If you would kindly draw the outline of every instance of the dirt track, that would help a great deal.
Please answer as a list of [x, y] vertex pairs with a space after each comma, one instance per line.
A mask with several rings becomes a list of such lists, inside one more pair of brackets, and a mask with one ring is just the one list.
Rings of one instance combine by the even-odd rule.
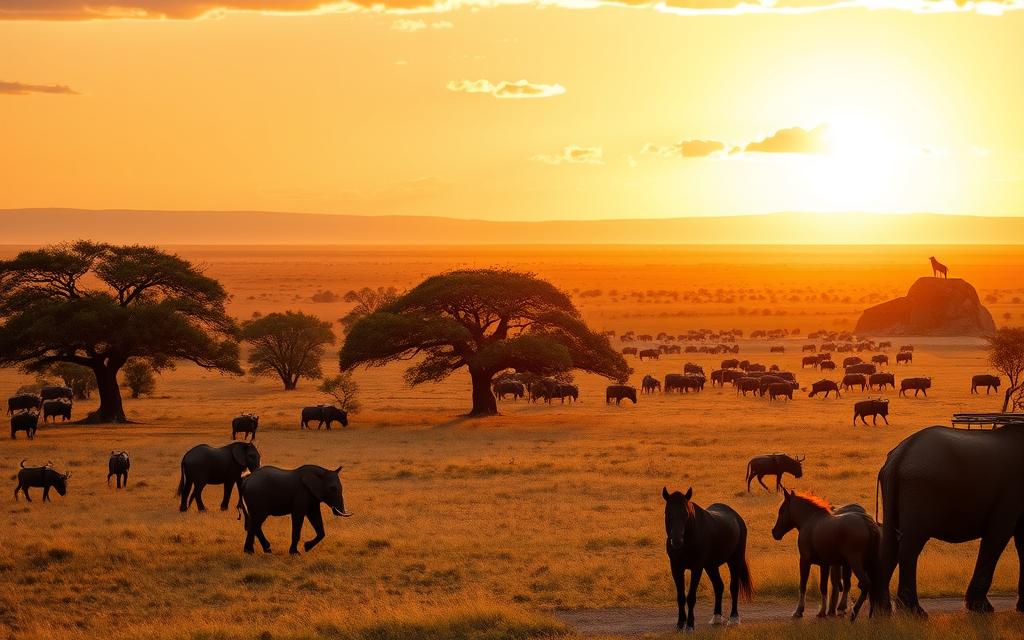
[[[640, 636], [646, 634], [668, 633], [675, 631], [676, 608], [672, 607], [618, 608], [579, 610], [563, 610], [555, 612], [555, 617], [572, 627], [583, 636]], [[780, 604], [774, 602], [745, 604], [740, 609], [742, 621], [746, 623], [759, 622], [789, 622], [795, 604]], [[963, 612], [963, 600], [959, 598], [930, 598], [922, 600], [922, 606], [931, 614]], [[989, 598], [997, 611], [1013, 610], [1017, 601], [1014, 597], [1000, 596]], [[711, 614], [711, 607], [699, 602], [697, 608], [697, 627], [706, 626]], [[811, 624], [815, 621], [816, 604], [809, 599], [805, 618], [799, 624]], [[728, 607], [728, 597], [724, 605]]]

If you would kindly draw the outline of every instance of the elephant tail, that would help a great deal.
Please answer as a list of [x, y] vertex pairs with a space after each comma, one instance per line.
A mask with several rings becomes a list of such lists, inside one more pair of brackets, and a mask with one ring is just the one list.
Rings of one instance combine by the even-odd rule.
[[244, 484], [240, 484], [238, 490], [238, 498], [236, 506], [236, 510], [238, 514], [237, 520], [243, 521], [244, 530], [248, 531], [249, 527], [249, 516], [247, 508], [245, 504], [243, 488]]

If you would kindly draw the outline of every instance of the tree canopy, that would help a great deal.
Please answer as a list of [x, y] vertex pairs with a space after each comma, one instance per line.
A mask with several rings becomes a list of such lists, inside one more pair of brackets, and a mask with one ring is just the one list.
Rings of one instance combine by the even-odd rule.
[[468, 367], [474, 388], [471, 415], [486, 415], [498, 412], [489, 384], [496, 373], [509, 369], [549, 376], [577, 368], [619, 381], [626, 380], [631, 371], [622, 356], [613, 350], [607, 338], [589, 330], [567, 294], [532, 274], [493, 269], [455, 271], [435, 276], [352, 323], [339, 357], [342, 371], [361, 365], [380, 366], [396, 361], [415, 359], [404, 375], [410, 385], [442, 380], [463, 367]]
[[20, 365], [25, 371], [43, 371], [55, 363], [70, 363], [90, 368], [96, 377], [101, 406], [87, 420], [98, 422], [125, 422], [117, 375], [131, 357], [143, 361], [156, 370], [173, 367], [176, 360], [190, 361], [204, 368], [240, 374], [236, 324], [224, 310], [228, 296], [221, 284], [181, 257], [147, 246], [125, 246], [79, 241], [23, 252], [13, 259], [0, 262], [0, 366]]
[[1008, 383], [1004, 393], [1003, 412], [1010, 411], [1024, 410], [1024, 327], [1004, 327], [988, 338], [989, 346], [989, 363], [1000, 373], [1008, 378]]
[[242, 327], [242, 338], [252, 346], [248, 359], [252, 375], [279, 377], [286, 390], [294, 390], [300, 378], [318, 379], [323, 377], [320, 363], [327, 345], [336, 343], [330, 323], [304, 313], [288, 311], [284, 313], [272, 313], [244, 323]]

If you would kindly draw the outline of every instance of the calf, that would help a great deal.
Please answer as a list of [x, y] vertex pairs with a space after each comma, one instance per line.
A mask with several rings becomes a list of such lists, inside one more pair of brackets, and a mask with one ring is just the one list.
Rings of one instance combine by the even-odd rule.
[[783, 474], [788, 473], [798, 479], [802, 477], [802, 463], [806, 457], [791, 457], [785, 454], [777, 453], [754, 457], [748, 463], [746, 476], [747, 488], [749, 494], [752, 480], [756, 477], [761, 486], [770, 491], [764, 483], [762, 478], [767, 475], [776, 475], [776, 492], [782, 487], [781, 480]]
[[919, 393], [924, 393], [925, 397], [927, 397], [927, 390], [931, 385], [931, 378], [920, 377], [916, 378], [906, 378], [901, 381], [901, 386], [900, 395], [905, 396], [907, 391], [911, 389], [915, 391], [915, 397], [917, 397]]
[[828, 398], [830, 393], [834, 392], [837, 398], [841, 397], [837, 383], [831, 380], [824, 380], [824, 379], [812, 384], [812, 388], [807, 397], [813, 397], [819, 393], [824, 393], [824, 398]]
[[43, 489], [43, 501], [49, 501], [49, 492], [51, 487], [55, 489], [61, 497], [66, 495], [67, 481], [70, 477], [70, 472], [62, 474], [54, 470], [50, 464], [40, 467], [25, 467], [25, 460], [21, 460], [21, 470], [17, 473], [18, 484], [13, 494], [17, 501], [19, 491], [23, 493], [26, 499], [31, 502], [30, 496], [28, 492], [29, 488], [38, 487]]
[[115, 452], [111, 450], [108, 462], [108, 472], [107, 483], [109, 487], [111, 477], [116, 477], [116, 486], [118, 489], [122, 488], [122, 478], [125, 488], [127, 485], [128, 474], [130, 467], [130, 461], [128, 453], [124, 451]]
[[986, 387], [986, 395], [988, 395], [993, 388], [998, 393], [1000, 384], [1001, 382], [999, 376], [989, 375], [976, 375], [972, 377], [971, 393], [974, 394], [978, 393], [978, 387]]
[[660, 381], [648, 374], [643, 378], [641, 389], [642, 393], [655, 393], [656, 391], [660, 391], [662, 386]]
[[859, 417], [864, 425], [867, 425], [865, 418], [868, 414], [873, 417], [873, 424], [877, 424], [877, 417], [881, 415], [887, 426], [888, 424], [887, 417], [889, 404], [889, 400], [866, 400], [855, 403], [854, 407], [853, 424], [856, 425], [856, 420]]
[[16, 439], [16, 431], [25, 431], [28, 439], [33, 440], [38, 427], [38, 420], [39, 414], [34, 412], [17, 413], [11, 417], [11, 439]]

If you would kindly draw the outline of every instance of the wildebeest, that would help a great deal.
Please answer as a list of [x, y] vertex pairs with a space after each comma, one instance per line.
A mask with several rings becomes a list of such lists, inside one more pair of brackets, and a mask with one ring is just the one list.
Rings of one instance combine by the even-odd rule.
[[889, 406], [889, 401], [880, 399], [872, 400], [869, 399], [855, 403], [853, 417], [853, 425], [856, 426], [856, 421], [859, 417], [866, 427], [866, 416], [870, 415], [874, 418], [872, 424], [877, 425], [877, 417], [881, 415], [887, 426], [889, 424], [887, 418]]
[[734, 385], [737, 393], [742, 393], [742, 395], [746, 396], [748, 392], [754, 392], [755, 394], [759, 393], [760, 387], [760, 381], [758, 378], [748, 377], [742, 377], [734, 381]]
[[779, 383], [773, 383], [768, 385], [767, 389], [769, 397], [769, 401], [773, 401], [778, 397], [785, 397], [791, 400], [793, 399], [793, 392], [794, 390], [792, 384], [788, 382], [781, 382]]
[[813, 367], [817, 367], [819, 363], [819, 358], [816, 356], [806, 356], [802, 358], [802, 368], [809, 366]]
[[915, 349], [914, 345], [910, 344], [905, 344], [907, 345], [901, 345], [899, 351], [902, 352], [913, 352], [916, 350]]
[[109, 487], [111, 477], [116, 477], [116, 486], [118, 489], [122, 488], [122, 479], [125, 487], [127, 486], [128, 474], [130, 467], [130, 459], [127, 451], [111, 451], [108, 463], [108, 472], [107, 483]]
[[36, 409], [40, 409], [42, 400], [36, 394], [19, 394], [8, 398], [8, 409], [7, 414], [10, 415], [17, 411], [22, 411]]
[[783, 346], [771, 346], [770, 349], [770, 353], [784, 353], [785, 351], [785, 347]]
[[331, 430], [331, 425], [333, 421], [337, 421], [344, 427], [348, 426], [347, 412], [333, 405], [317, 405], [319, 406], [305, 407], [301, 410], [300, 429], [308, 429], [309, 422], [314, 421], [318, 422], [318, 429], [326, 425], [327, 430]]
[[837, 383], [831, 380], [824, 379], [812, 384], [811, 391], [809, 392], [808, 397], [813, 397], [819, 393], [823, 393], [826, 399], [830, 393], [834, 392], [837, 398], [841, 397]]
[[927, 390], [931, 385], [931, 377], [917, 377], [915, 378], [904, 378], [901, 382], [900, 396], [905, 396], [907, 391], [911, 389], [915, 391], [915, 397], [917, 397], [919, 393], [924, 393], [925, 397], [928, 397]]
[[802, 351], [805, 352], [812, 352], [812, 353], [816, 351], [816, 345], [812, 344], [804, 344], [802, 347]]
[[695, 391], [702, 391], [705, 385], [706, 380], [703, 375], [690, 374], [682, 376], [680, 383], [682, 391], [686, 392]]
[[40, 393], [40, 397], [42, 401], [58, 399], [66, 399], [70, 401], [73, 400], [74, 393], [72, 389], [68, 387], [46, 386], [41, 388]]
[[769, 385], [776, 383], [786, 383], [786, 380], [780, 377], [773, 375], [763, 375], [758, 378], [759, 382], [759, 395], [763, 397], [767, 392]]
[[[749, 601], [753, 587], [746, 555], [747, 526], [737, 512], [725, 504], [715, 503], [704, 509], [692, 502], [692, 486], [685, 494], [678, 491], [670, 493], [667, 488], [663, 488], [662, 496], [665, 502], [666, 548], [677, 593], [678, 616], [677, 628], [691, 631], [695, 628], [694, 612], [698, 587], [702, 573], [707, 572], [712, 584], [715, 600], [712, 625], [723, 624], [722, 601], [724, 586], [719, 567], [727, 563], [730, 573], [731, 608], [729, 622], [733, 624], [739, 623], [738, 598], [741, 591]], [[685, 573], [691, 571], [688, 592]]]
[[660, 359], [661, 353], [659, 349], [645, 349], [639, 351], [639, 359], [642, 360], [646, 358], [656, 360]]
[[625, 385], [617, 384], [607, 386], [606, 391], [606, 404], [610, 403], [614, 398], [616, 404], [619, 405], [623, 399], [629, 399], [636, 405], [637, 399], [636, 388]]
[[889, 360], [887, 355], [883, 354], [877, 354], [872, 356], [871, 362], [880, 366], [884, 366], [889, 364]]
[[845, 374], [841, 382], [842, 389], [849, 391], [855, 386], [859, 386], [861, 391], [865, 390], [867, 383], [866, 377], [862, 374]]
[[786, 491], [771, 535], [778, 542], [795, 527], [798, 531], [799, 568], [800, 572], [799, 599], [793, 618], [803, 617], [807, 582], [811, 566], [818, 565], [820, 570], [821, 603], [818, 616], [823, 618], [827, 613], [826, 606], [829, 571], [833, 566], [842, 565], [848, 566], [857, 578], [861, 593], [852, 610], [851, 620], [855, 620], [865, 600], [870, 597], [869, 616], [879, 602], [873, 580], [878, 569], [878, 559], [881, 546], [881, 533], [878, 526], [867, 514], [855, 511], [836, 514], [830, 505], [820, 498], [792, 490]]
[[721, 362], [721, 369], [734, 369], [739, 367], [740, 361], [737, 359], [726, 359]]
[[862, 363], [864, 361], [860, 357], [856, 356], [849, 357], [845, 357], [843, 360], [843, 364], [844, 368], [845, 368]]
[[571, 402], [578, 401], [579, 393], [578, 385], [561, 383], [555, 386], [554, 391], [551, 396], [551, 398], [559, 398], [563, 405], [567, 397]]
[[948, 278], [948, 267], [940, 262], [933, 256], [929, 258], [933, 272], [933, 277], [935, 277], [940, 274], [941, 274], [943, 278]]
[[877, 386], [879, 390], [883, 390], [888, 385], [895, 389], [895, 377], [893, 373], [877, 373], [869, 375], [869, 388], [873, 388]]
[[703, 367], [693, 363], [687, 363], [684, 365], [683, 372], [685, 374], [698, 374], [704, 377], [704, 372]]
[[835, 370], [836, 365], [833, 361], [829, 360], [820, 360], [818, 365], [820, 370], [824, 371], [829, 370]]
[[749, 373], [754, 372], [765, 372], [767, 369], [765, 365], [758, 363], [749, 363], [745, 370]]
[[882, 341], [878, 343], [878, 349], [883, 350], [885, 350], [891, 348], [892, 346], [891, 342], [887, 341]]
[[18, 492], [22, 492], [27, 501], [31, 501], [28, 488], [43, 488], [43, 501], [49, 501], [49, 493], [51, 486], [62, 496], [66, 496], [67, 482], [71, 475], [70, 471], [62, 474], [54, 470], [49, 463], [41, 467], [25, 467], [25, 460], [21, 460], [20, 469], [17, 475], [18, 484], [14, 491], [14, 497], [18, 500]]
[[678, 391], [681, 392], [684, 390], [684, 378], [686, 377], [684, 374], [670, 373], [665, 376], [663, 389], [666, 394]]
[[546, 403], [550, 403], [553, 397], [557, 397], [559, 384], [556, 379], [545, 377], [532, 383], [529, 388], [530, 402], [536, 402], [539, 398]]
[[63, 421], [71, 420], [72, 414], [72, 403], [62, 400], [47, 400], [43, 402], [42, 413], [45, 423], [52, 417], [56, 423], [56, 417], [61, 417]]
[[639, 353], [637, 347], [626, 347], [621, 350], [622, 355], [631, 355], [635, 356]]
[[792, 457], [786, 454], [774, 453], [775, 454], [756, 456], [748, 462], [746, 475], [747, 489], [749, 494], [752, 481], [755, 477], [764, 489], [770, 491], [763, 481], [763, 477], [773, 475], [777, 478], [775, 490], [777, 493], [782, 486], [781, 480], [784, 473], [788, 473], [798, 479], [802, 477], [802, 463], [806, 457]]
[[727, 383], [735, 384], [735, 381], [746, 376], [746, 375], [743, 371], [735, 370], [724, 370], [722, 374], [722, 382], [723, 386]]
[[25, 431], [29, 440], [34, 439], [38, 426], [38, 422], [39, 414], [30, 410], [29, 412], [17, 413], [11, 417], [11, 439], [16, 439], [16, 432], [21, 431]]
[[1001, 382], [998, 376], [982, 374], [984, 375], [976, 375], [972, 377], [971, 391], [972, 395], [978, 393], [978, 387], [986, 387], [986, 395], [988, 395], [993, 388], [998, 394], [999, 387]]
[[655, 391], [660, 391], [662, 387], [661, 382], [650, 374], [644, 376], [641, 387], [641, 393], [655, 393]]
[[236, 433], [243, 433], [243, 440], [248, 436], [250, 441], [254, 441], [258, 426], [259, 416], [254, 414], [245, 413], [232, 419], [231, 429], [232, 433], [231, 438], [235, 441]]
[[867, 375], [873, 374], [877, 372], [877, 367], [871, 363], [860, 363], [845, 367], [845, 371], [847, 374], [856, 373]]
[[506, 396], [511, 395], [514, 401], [525, 396], [526, 390], [524, 383], [508, 380], [495, 383], [494, 388], [494, 393], [498, 400], [504, 400]]
[[822, 344], [820, 350], [823, 351], [835, 351], [837, 348], [837, 344], [829, 342]]
[[913, 359], [913, 353], [909, 351], [904, 351], [896, 354], [896, 364], [900, 364], [903, 363], [908, 364], [912, 363]]
[[719, 387], [724, 386], [725, 380], [725, 370], [719, 369], [712, 371], [710, 377], [713, 387], [717, 384]]

